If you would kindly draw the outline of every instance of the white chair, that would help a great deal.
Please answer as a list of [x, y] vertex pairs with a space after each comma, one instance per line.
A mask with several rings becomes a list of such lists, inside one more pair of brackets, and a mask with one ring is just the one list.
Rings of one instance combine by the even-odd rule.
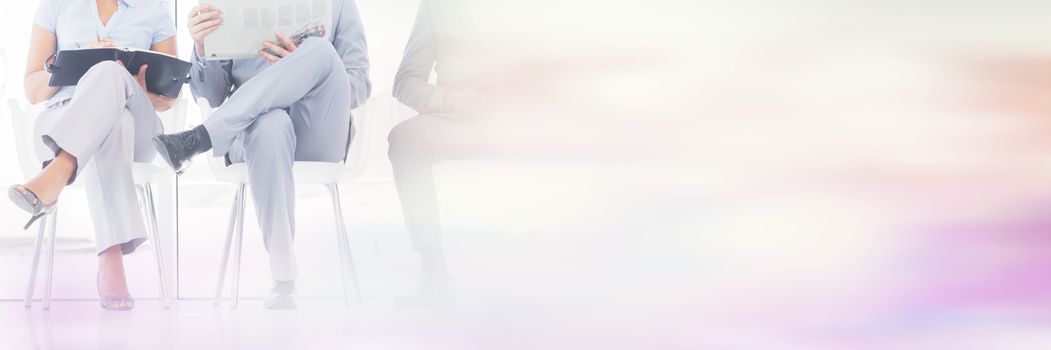
[[[337, 245], [339, 249], [345, 301], [348, 306], [354, 303], [361, 303], [361, 297], [349, 243], [340, 196], [339, 185], [350, 182], [358, 178], [364, 170], [367, 157], [367, 147], [370, 143], [371, 136], [366, 125], [367, 118], [360, 118], [366, 111], [358, 111], [353, 119], [356, 134], [348, 151], [347, 159], [344, 163], [295, 161], [293, 167], [293, 176], [297, 185], [323, 185], [329, 190], [335, 212]], [[231, 307], [237, 308], [241, 253], [248, 172], [246, 164], [239, 163], [226, 166], [223, 157], [208, 157], [210, 169], [217, 180], [237, 185], [220, 270], [214, 303], [220, 305], [227, 268], [232, 248], [234, 258], [232, 270]], [[200, 97], [197, 102], [200, 108], [203, 120], [207, 120], [214, 111], [206, 99]]]
[[[149, 163], [133, 163], [133, 176], [140, 202], [146, 221], [148, 238], [153, 244], [160, 282], [161, 299], [165, 308], [169, 308], [171, 304], [163, 250], [161, 243], [153, 194], [152, 185], [170, 181], [174, 178], [174, 173], [167, 168]], [[37, 174], [40, 170], [40, 164], [36, 158], [31, 138], [36, 118], [42, 110], [41, 103], [24, 109], [17, 100], [11, 99], [9, 103], [13, 125], [13, 130], [17, 156], [24, 175], [27, 179]], [[50, 310], [52, 277], [56, 240], [56, 224], [58, 212], [56, 207], [56, 212], [39, 221], [39, 228], [35, 242], [33, 259], [24, 306], [30, 309], [33, 301], [41, 251], [46, 241], [48, 253], [46, 264], [43, 309]], [[160, 115], [166, 130], [181, 128], [184, 124], [187, 103], [185, 99], [179, 99], [174, 107]]]

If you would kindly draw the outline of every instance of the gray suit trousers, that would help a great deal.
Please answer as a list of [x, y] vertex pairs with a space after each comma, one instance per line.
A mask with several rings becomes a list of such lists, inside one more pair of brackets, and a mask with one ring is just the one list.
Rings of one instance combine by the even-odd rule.
[[210, 135], [214, 154], [226, 157], [230, 163], [246, 163], [249, 170], [249, 183], [265, 245], [270, 255], [272, 277], [279, 281], [291, 281], [297, 278], [298, 272], [293, 246], [295, 227], [295, 196], [292, 166], [294, 161], [312, 161], [339, 162], [345, 159], [350, 137], [351, 117], [351, 88], [342, 60], [330, 43], [322, 39], [312, 38], [307, 40], [290, 55], [282, 59], [241, 85], [204, 124]]
[[120, 245], [124, 254], [129, 254], [146, 239], [145, 227], [138, 202], [132, 172], [132, 162], [149, 162], [157, 155], [151, 143], [151, 137], [162, 132], [162, 126], [146, 93], [123, 66], [111, 61], [97, 64], [82, 77], [69, 104], [44, 111], [37, 119], [34, 133], [36, 137], [35, 148], [38, 158], [47, 164], [62, 149], [77, 159], [78, 167], [70, 182], [78, 181], [84, 182], [89, 202], [89, 208], [96, 237], [98, 253], [115, 245]]

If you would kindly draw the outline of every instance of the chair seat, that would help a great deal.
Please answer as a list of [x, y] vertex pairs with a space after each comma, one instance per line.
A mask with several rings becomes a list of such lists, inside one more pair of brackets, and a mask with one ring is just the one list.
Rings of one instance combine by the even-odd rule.
[[133, 177], [135, 185], [162, 183], [170, 180], [174, 174], [171, 170], [151, 163], [133, 163]]
[[[331, 184], [348, 182], [353, 179], [355, 175], [350, 167], [342, 163], [330, 162], [296, 161], [293, 165], [293, 176], [296, 184]], [[217, 180], [224, 182], [238, 184], [248, 184], [248, 171], [246, 163], [237, 163], [228, 166], [213, 168], [212, 171]]]

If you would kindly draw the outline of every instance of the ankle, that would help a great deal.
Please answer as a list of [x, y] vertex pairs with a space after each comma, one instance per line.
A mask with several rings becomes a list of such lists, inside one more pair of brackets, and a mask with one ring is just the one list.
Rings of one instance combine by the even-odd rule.
[[424, 285], [438, 285], [443, 286], [448, 283], [449, 278], [444, 256], [443, 251], [439, 248], [425, 250], [421, 252], [421, 266], [420, 264], [421, 279]]
[[275, 280], [274, 285], [272, 289], [275, 293], [283, 295], [290, 295], [295, 293], [296, 287], [296, 283], [294, 280], [290, 281], [279, 281]]
[[203, 153], [211, 149], [212, 145], [209, 132], [203, 124], [197, 126], [193, 128], [193, 136], [197, 138], [198, 149], [194, 151], [198, 153]]
[[49, 170], [53, 171], [53, 174], [64, 182], [70, 178], [77, 168], [77, 159], [73, 156], [63, 150], [58, 153], [48, 166]]
[[118, 268], [122, 270], [123, 268], [123, 253], [120, 245], [115, 245], [105, 250], [98, 255], [100, 270], [110, 270]]

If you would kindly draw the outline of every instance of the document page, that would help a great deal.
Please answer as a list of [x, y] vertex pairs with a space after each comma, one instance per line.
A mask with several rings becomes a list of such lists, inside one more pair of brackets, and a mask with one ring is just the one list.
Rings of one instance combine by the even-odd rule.
[[275, 33], [280, 32], [290, 36], [307, 28], [319, 25], [325, 28], [325, 37], [330, 36], [332, 19], [332, 0], [202, 0], [200, 4], [208, 4], [218, 9], [224, 22], [214, 31], [205, 37], [205, 58], [210, 60], [250, 58], [258, 57], [257, 52], [263, 48], [261, 41], [276, 41]]

